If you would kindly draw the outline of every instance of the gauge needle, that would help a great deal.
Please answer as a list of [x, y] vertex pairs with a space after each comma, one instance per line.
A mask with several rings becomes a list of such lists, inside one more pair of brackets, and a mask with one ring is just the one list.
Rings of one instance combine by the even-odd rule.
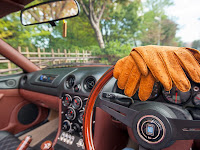
[[176, 91], [175, 103], [177, 103], [177, 98], [178, 92]]
[[196, 97], [199, 101], [200, 99], [199, 97]]

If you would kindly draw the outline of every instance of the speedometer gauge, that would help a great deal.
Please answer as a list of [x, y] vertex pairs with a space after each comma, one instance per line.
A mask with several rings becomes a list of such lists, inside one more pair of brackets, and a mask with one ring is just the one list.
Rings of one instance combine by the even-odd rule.
[[193, 100], [194, 104], [198, 106], [200, 106], [200, 92], [198, 92], [195, 96]]
[[166, 100], [171, 103], [178, 104], [183, 104], [187, 102], [190, 98], [192, 94], [191, 95], [191, 90], [187, 92], [182, 92], [175, 87], [174, 87], [169, 91], [167, 91], [163, 90], [162, 92], [165, 99]]

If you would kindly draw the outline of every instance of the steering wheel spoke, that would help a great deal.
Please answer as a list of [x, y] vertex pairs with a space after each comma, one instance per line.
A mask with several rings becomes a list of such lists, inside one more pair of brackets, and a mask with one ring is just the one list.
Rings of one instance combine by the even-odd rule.
[[[115, 103], [110, 101], [109, 99], [101, 97], [96, 106], [100, 108], [109, 114], [116, 119], [123, 123], [129, 127], [133, 127], [132, 126], [133, 121], [132, 123], [133, 118], [137, 115], [138, 111], [134, 110], [129, 108]], [[113, 92], [112, 94], [114, 94]]]
[[200, 121], [198, 120], [186, 120], [176, 119], [168, 118], [168, 120], [172, 126], [174, 132], [177, 132], [173, 134], [173, 140], [187, 140], [196, 139], [200, 139]]

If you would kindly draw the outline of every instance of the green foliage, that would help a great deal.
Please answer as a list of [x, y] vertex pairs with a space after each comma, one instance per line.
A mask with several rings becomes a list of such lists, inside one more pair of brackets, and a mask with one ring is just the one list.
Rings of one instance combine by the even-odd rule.
[[180, 42], [175, 36], [178, 29], [177, 25], [173, 20], [169, 19], [167, 15], [165, 13], [165, 8], [170, 6], [173, 5], [172, 1], [170, 0], [147, 0], [143, 5], [143, 13], [142, 20], [140, 26], [139, 34], [138, 39], [141, 41], [142, 45], [156, 45], [160, 42], [161, 45], [168, 45], [177, 46], [181, 43]]
[[12, 45], [12, 46], [16, 48], [16, 47], [20, 45], [21, 46], [25, 46], [34, 47], [31, 42], [31, 38], [32, 38], [31, 34], [30, 34], [34, 29], [30, 27], [25, 28], [21, 25], [20, 21], [19, 12], [12, 14], [3, 18], [4, 19], [0, 19], [0, 38], [4, 40], [8, 43]]
[[[86, 50], [92, 51], [93, 55], [100, 55], [104, 58], [101, 62], [114, 63], [118, 59], [128, 55], [133, 47], [142, 45], [157, 44], [160, 35], [160, 39], [161, 45], [168, 45], [183, 46], [180, 38], [175, 37], [178, 25], [165, 14], [165, 7], [168, 7], [172, 5], [172, 0], [147, 0], [143, 3], [139, 0], [112, 0], [107, 2], [106, 9], [100, 22], [101, 32], [102, 32], [105, 44], [105, 49], [100, 49], [96, 38], [94, 30], [91, 26], [90, 22], [85, 14], [82, 12], [78, 17], [67, 19], [67, 37], [63, 39], [62, 34], [63, 25], [62, 21], [56, 22], [57, 26], [52, 28], [49, 24], [44, 24], [25, 27], [20, 24], [19, 12], [11, 14], [1, 19], [0, 20], [0, 37], [14, 47], [20, 46], [23, 48], [28, 46], [31, 51], [36, 51], [37, 47], [44, 48], [48, 51], [59, 49], [62, 50], [64, 49], [72, 51], [79, 50], [79, 51]], [[101, 6], [103, 1], [99, 1], [95, 0], [95, 12]], [[33, 2], [35, 4], [45, 0], [37, 0]], [[88, 0], [84, 0], [87, 4]], [[194, 47], [196, 48], [195, 44], [194, 42]], [[33, 4], [32, 2], [29, 6]]]
[[123, 43], [133, 43], [133, 42], [135, 39], [135, 35], [139, 28], [139, 24], [141, 20], [141, 17], [138, 16], [139, 10], [141, 6], [139, 5], [141, 5], [140, 1], [135, 0], [130, 2], [128, 1], [120, 3], [115, 4], [117, 5], [111, 6], [107, 13], [109, 13], [109, 16], [105, 15], [104, 18], [101, 23], [102, 23], [102, 30], [104, 34], [104, 39], [106, 43], [109, 43], [111, 41], [119, 41]]
[[200, 40], [195, 40], [194, 42], [193, 40], [192, 47], [193, 48], [200, 50]]

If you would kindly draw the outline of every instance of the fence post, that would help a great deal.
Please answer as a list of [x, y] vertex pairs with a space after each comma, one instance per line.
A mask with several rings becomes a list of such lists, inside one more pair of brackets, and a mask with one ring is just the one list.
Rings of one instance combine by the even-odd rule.
[[[52, 58], [54, 58], [55, 57], [54, 52], [53, 48], [52, 50], [51, 48]], [[53, 60], [53, 64], [55, 64], [55, 60]]]
[[8, 63], [9, 74], [11, 74], [12, 73], [11, 68], [12, 70], [12, 65], [10, 61]]
[[17, 50], [19, 50], [17, 51], [21, 53], [21, 47], [19, 45]]
[[43, 48], [43, 57], [46, 57], [45, 50], [45, 48]]
[[76, 49], [75, 52], [75, 61], [77, 64], [78, 60], [77, 57], [78, 59], [77, 51]]
[[85, 63], [85, 51], [84, 50], [82, 51], [83, 63]]
[[65, 62], [66, 64], [67, 62], [67, 53], [65, 48], [64, 50]]
[[26, 49], [26, 54], [28, 59], [30, 57], [29, 50], [29, 48], [28, 47], [24, 48]]
[[85, 52], [86, 60], [86, 64], [88, 62], [88, 58], [87, 49]]
[[[57, 57], [61, 57], [60, 53], [60, 49], [58, 49], [57, 52], [58, 56], [57, 54]], [[62, 63], [61, 62], [61, 59], [58, 59], [58, 64]]]
[[37, 48], [38, 55], [39, 61], [39, 67], [41, 67], [41, 58], [40, 60], [41, 56], [40, 48]]
[[[71, 54], [69, 49], [68, 52], [68, 58], [71, 57]], [[71, 59], [69, 59], [68, 62], [71, 63]]]

